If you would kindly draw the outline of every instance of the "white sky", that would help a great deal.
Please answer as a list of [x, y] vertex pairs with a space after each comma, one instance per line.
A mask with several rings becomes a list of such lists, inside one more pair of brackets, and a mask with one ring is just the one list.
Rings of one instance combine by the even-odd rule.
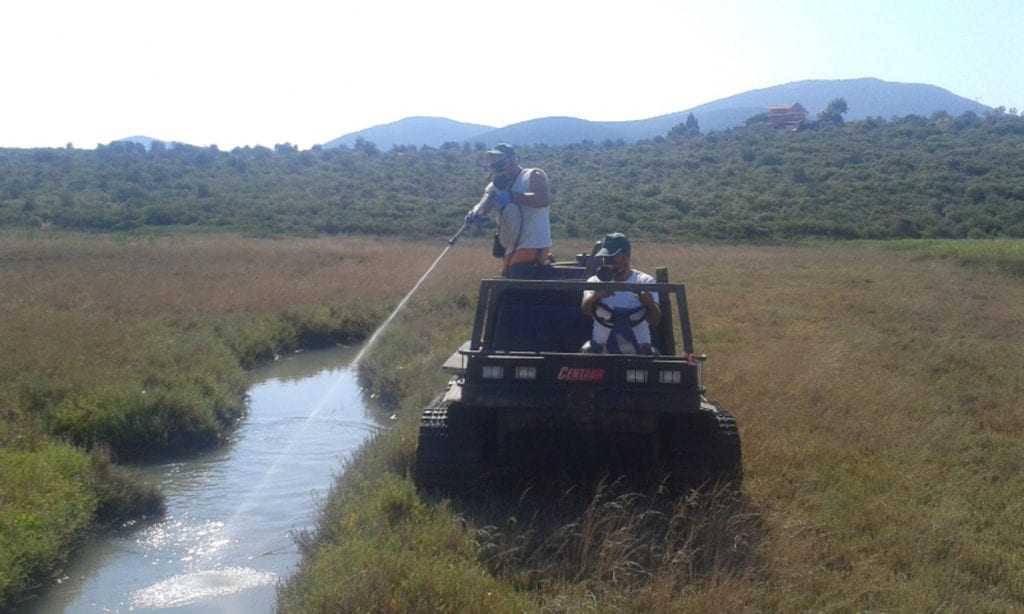
[[614, 2], [503, 1], [355, 2], [115, 1], [4, 0], [0, 14], [0, 147], [89, 146], [137, 134], [200, 145], [296, 144], [304, 148], [359, 129], [413, 115], [432, 115], [497, 126], [549, 115], [568, 115], [595, 120], [636, 119], [673, 112], [751, 89], [802, 79], [876, 77], [888, 80], [931, 83], [989, 105], [1024, 106], [1024, 0], [908, 0], [717, 2], [621, 0]]

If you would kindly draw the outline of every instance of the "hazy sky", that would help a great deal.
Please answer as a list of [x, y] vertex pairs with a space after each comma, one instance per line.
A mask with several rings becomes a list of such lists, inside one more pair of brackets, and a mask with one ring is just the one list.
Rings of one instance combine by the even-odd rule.
[[306, 148], [352, 131], [414, 115], [434, 115], [498, 126], [542, 116], [569, 115], [595, 120], [637, 119], [677, 111], [747, 90], [801, 79], [875, 77], [895, 81], [930, 83], [991, 106], [1024, 107], [1024, 0], [890, 0], [721, 2], [621, 0], [617, 2], [511, 1], [347, 2], [175, 0], [89, 1], [5, 0], [0, 13], [0, 147], [62, 146], [69, 141], [82, 148], [136, 134], [203, 145], [233, 146], [290, 142]]

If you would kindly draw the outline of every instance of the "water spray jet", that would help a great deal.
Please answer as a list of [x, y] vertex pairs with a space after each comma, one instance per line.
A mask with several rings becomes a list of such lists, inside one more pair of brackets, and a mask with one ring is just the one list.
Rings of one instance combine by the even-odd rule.
[[[228, 530], [232, 529], [238, 517], [253, 506], [262, 494], [271, 477], [288, 458], [296, 443], [315, 420], [328, 406], [330, 400], [338, 391], [341, 384], [339, 379], [323, 396], [295, 434], [284, 447], [283, 451], [266, 471], [261, 481], [238, 507], [226, 525]], [[349, 369], [356, 371], [362, 359], [383, 332], [390, 324], [440, 262], [451, 249], [469, 225], [464, 223], [456, 233], [448, 240], [445, 248], [385, 320], [375, 330], [349, 365]]]
[[353, 360], [350, 368], [357, 369], [366, 352], [371, 348], [381, 334], [390, 324], [396, 316], [405, 306], [413, 295], [455, 244], [460, 236], [467, 229], [468, 224], [464, 223], [456, 233], [449, 239], [445, 248], [396, 307], [380, 326], [376, 329]]

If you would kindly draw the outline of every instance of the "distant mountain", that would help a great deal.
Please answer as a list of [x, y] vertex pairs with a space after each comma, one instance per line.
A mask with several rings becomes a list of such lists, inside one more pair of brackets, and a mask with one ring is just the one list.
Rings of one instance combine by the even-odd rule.
[[137, 135], [119, 139], [112, 142], [122, 143], [127, 142], [141, 144], [148, 150], [150, 149], [154, 141], [159, 141], [161, 140], [150, 137], [141, 135]]
[[742, 93], [675, 113], [640, 120], [613, 122], [594, 122], [572, 118], [543, 118], [519, 123], [476, 136], [474, 140], [489, 143], [503, 141], [518, 144], [544, 143], [553, 145], [588, 140], [599, 142], [607, 139], [633, 141], [664, 135], [674, 126], [684, 121], [689, 113], [693, 113], [704, 132], [721, 130], [740, 125], [749, 117], [765, 111], [771, 106], [800, 102], [813, 117], [825, 108], [832, 99], [843, 97], [850, 107], [845, 117], [853, 121], [871, 116], [888, 118], [913, 114], [929, 116], [936, 111], [945, 111], [954, 116], [969, 110], [980, 114], [988, 111], [988, 107], [932, 85], [889, 82], [871, 78], [845, 80], [812, 80], [795, 82]]
[[812, 118], [836, 98], [845, 98], [849, 108], [845, 118], [855, 120], [871, 116], [888, 118], [913, 114], [928, 116], [939, 110], [957, 116], [968, 110], [981, 114], [990, 108], [933, 85], [882, 81], [874, 77], [843, 80], [804, 80], [746, 92], [697, 106], [683, 111], [645, 119], [625, 121], [593, 121], [572, 117], [548, 117], [530, 120], [499, 128], [490, 128], [457, 122], [443, 118], [410, 118], [343, 136], [327, 143], [325, 148], [342, 143], [351, 146], [359, 136], [386, 150], [396, 143], [437, 146], [446, 141], [496, 143], [561, 145], [587, 140], [597, 142], [620, 139], [629, 142], [664, 135], [674, 126], [684, 121], [691, 111], [705, 133], [742, 125], [747, 118], [765, 111], [770, 106], [802, 103]]
[[832, 99], [843, 97], [850, 108], [845, 118], [853, 120], [875, 117], [891, 118], [914, 114], [926, 117], [937, 111], [944, 111], [952, 115], [959, 115], [966, 111], [982, 114], [991, 108], [933, 85], [912, 83], [889, 82], [874, 78], [859, 78], [844, 80], [806, 80], [750, 91], [701, 105], [690, 109], [700, 121], [702, 113], [739, 108], [758, 108], [763, 111], [769, 106], [800, 102], [812, 117], [824, 109]]
[[551, 145], [560, 145], [579, 142], [586, 140], [600, 142], [609, 139], [615, 140], [623, 137], [623, 133], [609, 122], [595, 122], [572, 117], [546, 117], [518, 123], [474, 135], [472, 140], [490, 145], [501, 142], [520, 144], [544, 143]]
[[325, 148], [337, 147], [342, 145], [351, 147], [360, 138], [376, 144], [378, 148], [386, 150], [396, 145], [439, 146], [446, 142], [459, 142], [470, 141], [472, 136], [494, 129], [490, 126], [464, 123], [441, 117], [410, 117], [392, 123], [374, 126], [357, 132], [349, 133], [323, 144]]
[[[584, 141], [603, 142], [607, 140], [632, 142], [664, 135], [676, 125], [685, 121], [689, 111], [684, 111], [646, 119], [612, 122], [597, 122], [568, 117], [543, 118], [519, 123], [478, 135], [472, 140], [486, 143], [507, 142], [517, 144], [530, 144], [539, 143], [558, 145]], [[694, 113], [703, 131], [720, 130], [742, 124], [748, 118], [766, 110], [760, 107], [739, 107], [708, 110]]]

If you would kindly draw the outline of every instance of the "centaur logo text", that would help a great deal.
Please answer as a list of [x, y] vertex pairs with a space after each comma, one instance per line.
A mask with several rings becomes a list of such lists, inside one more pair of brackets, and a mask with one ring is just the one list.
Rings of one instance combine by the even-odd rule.
[[594, 382], [603, 380], [606, 369], [596, 368], [582, 368], [562, 367], [558, 373], [557, 379], [561, 381], [584, 382]]

